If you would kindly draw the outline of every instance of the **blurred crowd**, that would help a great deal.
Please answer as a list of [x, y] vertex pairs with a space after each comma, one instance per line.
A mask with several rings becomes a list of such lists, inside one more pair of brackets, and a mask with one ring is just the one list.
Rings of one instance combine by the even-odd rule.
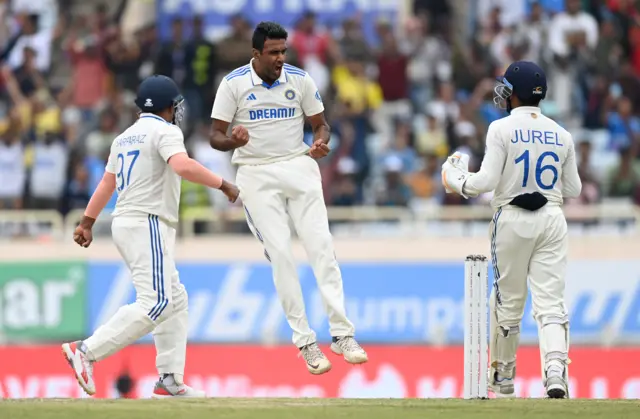
[[[310, 73], [320, 88], [333, 131], [331, 155], [321, 162], [328, 206], [372, 205], [412, 207], [484, 203], [490, 195], [467, 201], [443, 192], [439, 177], [442, 159], [457, 149], [472, 154], [471, 170], [478, 169], [484, 150], [484, 134], [489, 123], [506, 115], [492, 104], [494, 80], [515, 59], [535, 60], [546, 69], [550, 88], [542, 110], [574, 133], [584, 192], [573, 204], [596, 203], [609, 198], [640, 200], [640, 9], [636, 0], [587, 1], [471, 0], [461, 15], [448, 0], [415, 0], [412, 16], [399, 22], [378, 20], [374, 42], [364, 36], [359, 16], [346, 17], [338, 26], [324, 27], [312, 12], [304, 14], [290, 31], [288, 61]], [[251, 56], [250, 38], [255, 24], [239, 15], [230, 19], [230, 32], [220, 39], [207, 38], [206, 23], [199, 16], [172, 20], [168, 38], [161, 38], [153, 22], [126, 36], [121, 29], [121, 19], [127, 0], [99, 3], [68, 0], [0, 0], [0, 209], [56, 209], [64, 213], [84, 207], [102, 175], [111, 141], [138, 116], [133, 100], [138, 81], [154, 72], [171, 76], [180, 84], [187, 102], [186, 144], [192, 156], [227, 178], [235, 178], [229, 155], [208, 147], [209, 116], [217, 85], [224, 74], [247, 63]], [[182, 207], [226, 207], [222, 195], [187, 183], [183, 185]]]

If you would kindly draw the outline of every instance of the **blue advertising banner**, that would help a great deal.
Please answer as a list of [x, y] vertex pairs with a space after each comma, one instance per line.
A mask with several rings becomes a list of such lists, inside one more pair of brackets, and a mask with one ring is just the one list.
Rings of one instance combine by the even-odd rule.
[[266, 20], [276, 21], [286, 27], [291, 28], [303, 13], [310, 10], [316, 13], [318, 22], [330, 29], [339, 28], [344, 18], [358, 16], [361, 21], [364, 32], [370, 42], [376, 42], [374, 27], [376, 20], [383, 18], [396, 22], [401, 2], [397, 0], [157, 0], [157, 10], [158, 26], [161, 36], [165, 37], [169, 35], [171, 26], [170, 22], [174, 16], [189, 17], [198, 14], [203, 16], [206, 24], [208, 34], [217, 37], [225, 33], [228, 27], [229, 19], [236, 14], [241, 14], [253, 25]]
[[[347, 312], [356, 326], [357, 336], [362, 342], [391, 343], [460, 343], [463, 339], [464, 301], [463, 303], [463, 263], [377, 264], [360, 264], [346, 263], [342, 265]], [[178, 265], [182, 281], [189, 292], [190, 316], [189, 335], [191, 342], [289, 342], [292, 335], [284, 317], [272, 282], [270, 265], [264, 264], [229, 264], [187, 263]], [[640, 262], [602, 261], [569, 263], [567, 279], [566, 301], [571, 317], [571, 341], [580, 343], [640, 342]], [[122, 305], [132, 302], [135, 294], [127, 269], [119, 263], [90, 263], [88, 269], [89, 283], [88, 306], [90, 310], [88, 323], [92, 330], [105, 321]], [[301, 264], [299, 274], [310, 323], [322, 341], [330, 341], [327, 320], [311, 268]], [[522, 324], [522, 343], [537, 342], [537, 328], [531, 313], [531, 302], [529, 298]]]

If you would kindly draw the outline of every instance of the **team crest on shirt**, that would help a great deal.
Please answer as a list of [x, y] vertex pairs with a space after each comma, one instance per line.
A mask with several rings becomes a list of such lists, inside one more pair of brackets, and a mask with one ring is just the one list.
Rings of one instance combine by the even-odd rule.
[[294, 91], [295, 90], [289, 89], [287, 90], [286, 90], [284, 95], [288, 100], [292, 100], [295, 99], [296, 95]]

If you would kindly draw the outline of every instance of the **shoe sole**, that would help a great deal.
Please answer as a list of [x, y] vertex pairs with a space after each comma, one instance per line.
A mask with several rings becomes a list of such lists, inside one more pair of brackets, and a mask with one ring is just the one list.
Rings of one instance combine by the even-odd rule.
[[566, 394], [566, 392], [563, 388], [559, 387], [552, 387], [547, 390], [547, 394], [549, 398], [556, 399], [561, 399], [565, 398]]
[[515, 398], [516, 396], [514, 391], [509, 393], [503, 393], [498, 389], [492, 388], [494, 387], [489, 386], [488, 388], [488, 392], [494, 394], [495, 398]]
[[323, 369], [314, 369], [307, 367], [308, 371], [313, 375], [320, 375], [324, 374], [328, 372], [332, 369], [332, 364], [329, 363], [329, 365]]
[[368, 357], [354, 361], [348, 360], [344, 355], [340, 348], [332, 343], [330, 346], [330, 349], [335, 355], [342, 356], [346, 362], [353, 365], [357, 365], [362, 364], [368, 362]]
[[86, 388], [84, 384], [80, 378], [77, 374], [73, 365], [72, 359], [73, 355], [68, 343], [64, 343], [61, 348], [62, 353], [65, 359], [72, 370], [74, 376], [79, 385], [87, 395], [92, 396], [95, 394], [95, 391], [92, 392]]

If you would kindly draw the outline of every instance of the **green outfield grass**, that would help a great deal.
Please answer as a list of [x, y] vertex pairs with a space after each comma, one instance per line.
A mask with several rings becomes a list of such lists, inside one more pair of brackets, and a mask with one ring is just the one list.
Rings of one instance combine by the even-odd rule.
[[336, 418], [379, 419], [385, 418], [400, 419], [449, 419], [548, 418], [552, 419], [571, 418], [589, 419], [594, 418], [622, 419], [640, 418], [640, 401], [614, 400], [555, 400], [533, 399], [467, 401], [454, 399], [408, 400], [370, 399], [360, 400], [338, 399], [212, 399], [190, 400], [103, 400], [32, 399], [28, 400], [0, 400], [0, 418], [5, 419], [135, 419], [150, 418], [154, 419], [175, 418], [202, 419], [298, 419]]

